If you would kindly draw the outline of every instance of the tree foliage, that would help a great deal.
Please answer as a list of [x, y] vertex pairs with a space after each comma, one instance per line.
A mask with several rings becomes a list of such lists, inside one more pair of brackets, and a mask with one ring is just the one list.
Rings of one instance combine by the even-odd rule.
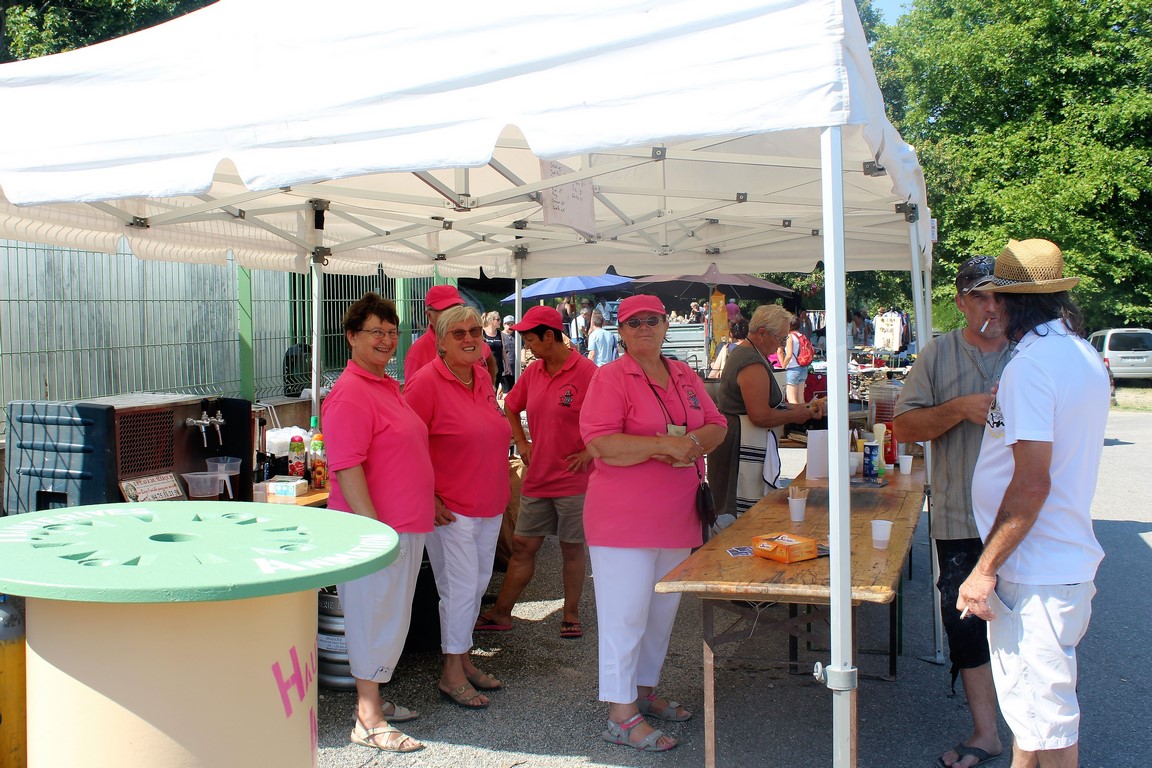
[[917, 0], [897, 26], [879, 26], [873, 56], [894, 124], [918, 152], [928, 183], [929, 204], [939, 222], [940, 242], [936, 245], [938, 305], [950, 300], [955, 267], [973, 253], [997, 254], [1009, 238], [1043, 237], [1058, 243], [1064, 249], [1066, 273], [1084, 277], [1075, 293], [1090, 327], [1152, 323], [1152, 6], [1145, 0], [1040, 0], [1028, 4], [1009, 0]]
[[26, 59], [69, 50], [105, 41], [158, 24], [210, 4], [216, 0], [62, 0], [54, 3], [41, 0], [0, 0], [0, 61]]

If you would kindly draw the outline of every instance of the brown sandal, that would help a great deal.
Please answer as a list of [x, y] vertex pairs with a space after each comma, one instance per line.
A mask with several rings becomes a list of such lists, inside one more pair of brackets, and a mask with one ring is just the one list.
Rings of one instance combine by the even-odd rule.
[[[424, 744], [403, 733], [386, 722], [379, 726], [372, 728], [367, 728], [358, 717], [350, 738], [351, 742], [360, 745], [369, 747], [386, 752], [406, 753], [418, 751], [424, 748]], [[382, 735], [384, 740], [379, 739]]]
[[477, 669], [473, 675], [466, 675], [467, 679], [472, 686], [479, 691], [486, 691], [497, 690], [502, 687], [502, 682], [492, 675], [481, 670]]
[[473, 704], [468, 703], [483, 695], [470, 685], [463, 685], [450, 692], [446, 691], [441, 688], [437, 688], [442, 698], [462, 708], [472, 710], [488, 709], [489, 703]]

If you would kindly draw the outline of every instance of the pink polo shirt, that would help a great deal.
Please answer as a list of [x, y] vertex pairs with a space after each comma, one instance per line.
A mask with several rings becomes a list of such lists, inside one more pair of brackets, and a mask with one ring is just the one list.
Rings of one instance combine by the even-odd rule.
[[350, 361], [322, 404], [321, 413], [331, 480], [328, 508], [351, 511], [340, 486], [336, 471], [362, 465], [377, 519], [401, 533], [428, 533], [434, 528], [434, 480], [427, 427], [401, 396], [399, 385], [388, 376], [379, 377]]
[[491, 517], [502, 515], [510, 497], [508, 456], [512, 429], [497, 404], [491, 378], [485, 365], [480, 361], [472, 367], [473, 387], [468, 391], [455, 377], [441, 358], [437, 359], [414, 373], [405, 386], [404, 395], [407, 402], [428, 427], [431, 458], [435, 473], [435, 493], [452, 512], [469, 517]]
[[[438, 347], [436, 341], [436, 335], [432, 326], [428, 326], [425, 333], [412, 344], [404, 358], [404, 379], [406, 384], [418, 370], [439, 357]], [[491, 350], [487, 345], [483, 345], [482, 351], [483, 355], [482, 360], [486, 365], [488, 359], [492, 354]]]
[[585, 494], [588, 481], [588, 471], [575, 473], [568, 471], [565, 457], [583, 450], [585, 446], [580, 434], [579, 417], [591, 379], [598, 368], [592, 361], [576, 352], [572, 352], [554, 377], [548, 373], [542, 360], [535, 361], [526, 368], [513, 388], [505, 397], [504, 406], [510, 414], [526, 410], [532, 449], [532, 457], [522, 484], [522, 493], [530, 497], [553, 498]]
[[[595, 458], [584, 505], [584, 526], [588, 545], [636, 548], [678, 548], [699, 546], [702, 542], [701, 526], [694, 506], [699, 479], [694, 467], [677, 468], [653, 459], [630, 467], [610, 466]], [[667, 423], [686, 424], [689, 431], [707, 424], [726, 426], [726, 421], [705, 391], [703, 381], [683, 362], [668, 360], [671, 376], [667, 390], [651, 384], [635, 360], [626, 356], [597, 369], [580, 415], [581, 434], [586, 444], [601, 436], [621, 433], [648, 436], [667, 434]]]

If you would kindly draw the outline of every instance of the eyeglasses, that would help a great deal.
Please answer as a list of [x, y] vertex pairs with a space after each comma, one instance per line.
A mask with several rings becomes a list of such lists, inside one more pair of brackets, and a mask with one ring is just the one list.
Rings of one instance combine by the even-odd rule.
[[780, 346], [782, 347], [786, 344], [787, 336], [781, 336], [777, 334], [771, 332], [766, 329], [768, 328], [760, 328], [756, 330], [763, 332], [771, 338], [775, 338]]
[[370, 334], [374, 340], [379, 341], [386, 337], [392, 339], [398, 339], [399, 333], [398, 329], [392, 329], [388, 330], [378, 327], [371, 329], [360, 329], [361, 332]]
[[653, 315], [643, 319], [635, 318], [631, 318], [623, 322], [631, 328], [635, 329], [639, 328], [643, 325], [647, 325], [649, 327], [655, 327], [659, 325], [662, 319], [659, 316]]
[[473, 338], [479, 338], [482, 334], [482, 328], [479, 326], [474, 326], [466, 330], [460, 329], [450, 331], [449, 334], [457, 341], [463, 341], [468, 334]]

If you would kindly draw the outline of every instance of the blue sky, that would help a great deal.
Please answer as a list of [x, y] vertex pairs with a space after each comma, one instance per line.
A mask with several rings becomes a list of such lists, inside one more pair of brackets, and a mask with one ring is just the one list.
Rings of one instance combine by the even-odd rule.
[[903, 6], [911, 3], [911, 0], [873, 0], [873, 7], [877, 9], [882, 15], [885, 22], [893, 25], [904, 11]]

